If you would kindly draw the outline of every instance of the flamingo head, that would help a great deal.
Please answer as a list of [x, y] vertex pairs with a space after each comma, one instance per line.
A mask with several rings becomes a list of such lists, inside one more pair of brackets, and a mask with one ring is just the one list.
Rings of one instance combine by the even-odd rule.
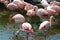
[[53, 19], [51, 20], [55, 21], [55, 17], [53, 16], [51, 16], [50, 19]]
[[32, 9], [30, 10], [28, 10], [26, 15], [30, 16], [34, 16], [35, 15], [35, 11]]

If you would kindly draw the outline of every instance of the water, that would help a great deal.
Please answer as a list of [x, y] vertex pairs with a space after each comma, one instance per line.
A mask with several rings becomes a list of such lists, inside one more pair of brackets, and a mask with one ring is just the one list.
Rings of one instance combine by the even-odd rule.
[[[19, 29], [14, 28], [11, 26], [12, 27], [8, 26], [6, 27], [0, 26], [0, 40], [23, 40], [21, 39], [26, 40], [26, 32], [20, 32], [20, 33], [17, 38], [15, 35], [15, 32]], [[60, 32], [59, 34], [60, 31], [57, 33], [51, 32], [53, 33], [48, 33], [47, 38], [46, 36], [46, 40], [60, 40]], [[33, 35], [28, 35], [28, 39], [31, 40], [37, 40], [35, 39], [40, 40], [45, 40], [45, 38], [43, 34], [41, 35], [39, 34], [42, 34], [38, 32], [35, 33], [36, 35], [31, 36]], [[58, 31], [54, 29], [55, 32]], [[8, 27], [8, 28], [7, 29], [7, 27]], [[59, 30], [59, 29], [58, 28], [58, 30]], [[52, 31], [52, 30], [51, 29], [51, 31]], [[50, 31], [49, 30], [49, 32], [50, 32]]]

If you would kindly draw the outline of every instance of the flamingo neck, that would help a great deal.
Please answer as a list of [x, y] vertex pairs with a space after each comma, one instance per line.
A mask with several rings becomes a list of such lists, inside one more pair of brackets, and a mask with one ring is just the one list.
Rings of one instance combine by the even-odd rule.
[[37, 12], [38, 14], [38, 8], [37, 6], [34, 10], [36, 15]]
[[52, 24], [52, 18], [54, 17], [50, 16], [50, 28]]

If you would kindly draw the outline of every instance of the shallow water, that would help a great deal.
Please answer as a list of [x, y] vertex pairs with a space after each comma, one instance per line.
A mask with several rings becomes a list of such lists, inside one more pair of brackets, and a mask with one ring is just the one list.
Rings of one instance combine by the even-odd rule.
[[[20, 32], [20, 34], [18, 35], [18, 37], [15, 36], [15, 33], [18, 30], [18, 28], [13, 28], [13, 26], [7, 26], [7, 27], [0, 26], [0, 40], [27, 40], [26, 37], [27, 36], [26, 32]], [[60, 30], [60, 29], [58, 29], [56, 30], [54, 29], [54, 31], [50, 30], [49, 32], [51, 32], [51, 33], [48, 33], [48, 35], [46, 36], [46, 40], [60, 40], [60, 33], [59, 33], [60, 32], [59, 30]], [[30, 34], [28, 35], [28, 40], [45, 40], [45, 36], [43, 34], [41, 35], [41, 33], [38, 32], [38, 31], [35, 32], [35, 35], [32, 36], [32, 35], [31, 35]], [[56, 32], [56, 31], [59, 31], [59, 32]], [[51, 31], [52, 31], [52, 32]]]

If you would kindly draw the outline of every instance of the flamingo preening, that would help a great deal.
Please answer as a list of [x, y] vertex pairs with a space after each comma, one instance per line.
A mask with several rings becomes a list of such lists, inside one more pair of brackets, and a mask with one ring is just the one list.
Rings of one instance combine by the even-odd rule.
[[33, 30], [31, 24], [27, 22], [26, 22], [22, 24], [22, 29], [19, 29], [16, 33], [15, 32], [16, 36], [20, 33], [18, 32], [25, 31], [27, 34], [27, 40], [28, 40], [28, 36], [29, 32], [31, 35], [33, 32]]
[[[50, 16], [50, 21], [44, 21], [40, 24], [39, 29], [40, 30], [49, 30], [50, 29], [52, 25], [52, 21], [56, 21], [55, 20], [54, 16]], [[46, 39], [46, 34], [45, 37]]]
[[[25, 22], [25, 17], [24, 16], [20, 14], [18, 14], [14, 15], [11, 19], [11, 21], [14, 21], [14, 27], [15, 27], [17, 23], [18, 25], [21, 26], [21, 24]], [[20, 28], [21, 28], [22, 27], [20, 27]]]

